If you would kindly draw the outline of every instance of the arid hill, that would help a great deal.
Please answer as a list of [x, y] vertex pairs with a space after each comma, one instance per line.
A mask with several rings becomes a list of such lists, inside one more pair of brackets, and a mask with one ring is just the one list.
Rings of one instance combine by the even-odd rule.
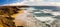
[[14, 18], [10, 16], [17, 13], [18, 13], [18, 12], [20, 9], [19, 10], [20, 6], [0, 6], [0, 27], [16, 27], [14, 21], [13, 23]]

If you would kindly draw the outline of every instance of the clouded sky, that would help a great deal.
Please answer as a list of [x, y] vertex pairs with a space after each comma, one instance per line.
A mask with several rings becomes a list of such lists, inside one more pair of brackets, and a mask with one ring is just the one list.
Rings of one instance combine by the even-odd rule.
[[7, 0], [0, 0], [0, 5], [30, 5], [28, 6], [35, 5], [35, 6], [39, 5], [37, 6], [45, 5], [49, 6], [47, 5], [51, 6], [49, 5], [56, 6], [60, 6], [60, 0], [8, 0], [8, 3]]
[[9, 4], [18, 2], [22, 2], [24, 0], [0, 0], [0, 5]]

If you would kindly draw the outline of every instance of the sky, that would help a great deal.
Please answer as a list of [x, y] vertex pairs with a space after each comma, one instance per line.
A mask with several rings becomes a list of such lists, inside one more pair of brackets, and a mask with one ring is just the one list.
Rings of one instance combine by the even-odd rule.
[[46, 2], [60, 2], [60, 0], [43, 0]]
[[[2, 6], [9, 5], [14, 5], [12, 6], [17, 5], [25, 5], [34, 6], [32, 5], [38, 6], [36, 5], [40, 6], [43, 5], [47, 6], [45, 5], [50, 6], [60, 6], [60, 0], [0, 0], [0, 5], [4, 5]], [[8, 2], [7, 3], [7, 1], [8, 1]]]
[[0, 5], [9, 4], [18, 2], [22, 2], [24, 0], [0, 0]]

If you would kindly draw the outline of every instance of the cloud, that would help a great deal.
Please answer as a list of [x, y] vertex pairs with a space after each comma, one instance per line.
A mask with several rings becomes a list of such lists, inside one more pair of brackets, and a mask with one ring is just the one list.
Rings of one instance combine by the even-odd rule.
[[23, 2], [19, 2], [10, 4], [5, 4], [2, 6], [7, 6], [5, 5], [10, 6], [16, 6], [21, 5], [25, 5], [24, 0]]
[[45, 0], [43, 1], [50, 2], [60, 2], [60, 0]]
[[23, 0], [25, 1], [15, 3], [9, 4], [5, 4], [4, 7], [5, 5], [14, 6], [24, 5], [33, 6], [60, 6], [60, 2], [46, 2], [43, 0]]

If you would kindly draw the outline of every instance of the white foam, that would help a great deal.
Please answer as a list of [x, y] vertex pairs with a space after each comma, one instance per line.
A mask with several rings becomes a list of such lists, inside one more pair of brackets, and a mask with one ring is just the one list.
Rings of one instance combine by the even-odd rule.
[[43, 13], [41, 12], [33, 12], [36, 13]]
[[45, 13], [51, 13], [53, 11], [49, 9], [45, 9], [43, 10], [39, 10]]
[[47, 9], [43, 9], [45, 10], [39, 10], [45, 13], [50, 13], [55, 16], [56, 16], [60, 15], [60, 12], [54, 11]]
[[56, 16], [60, 15], [60, 12], [51, 12], [52, 15]]
[[35, 17], [35, 18], [48, 24], [51, 24], [55, 19], [51, 17]]

